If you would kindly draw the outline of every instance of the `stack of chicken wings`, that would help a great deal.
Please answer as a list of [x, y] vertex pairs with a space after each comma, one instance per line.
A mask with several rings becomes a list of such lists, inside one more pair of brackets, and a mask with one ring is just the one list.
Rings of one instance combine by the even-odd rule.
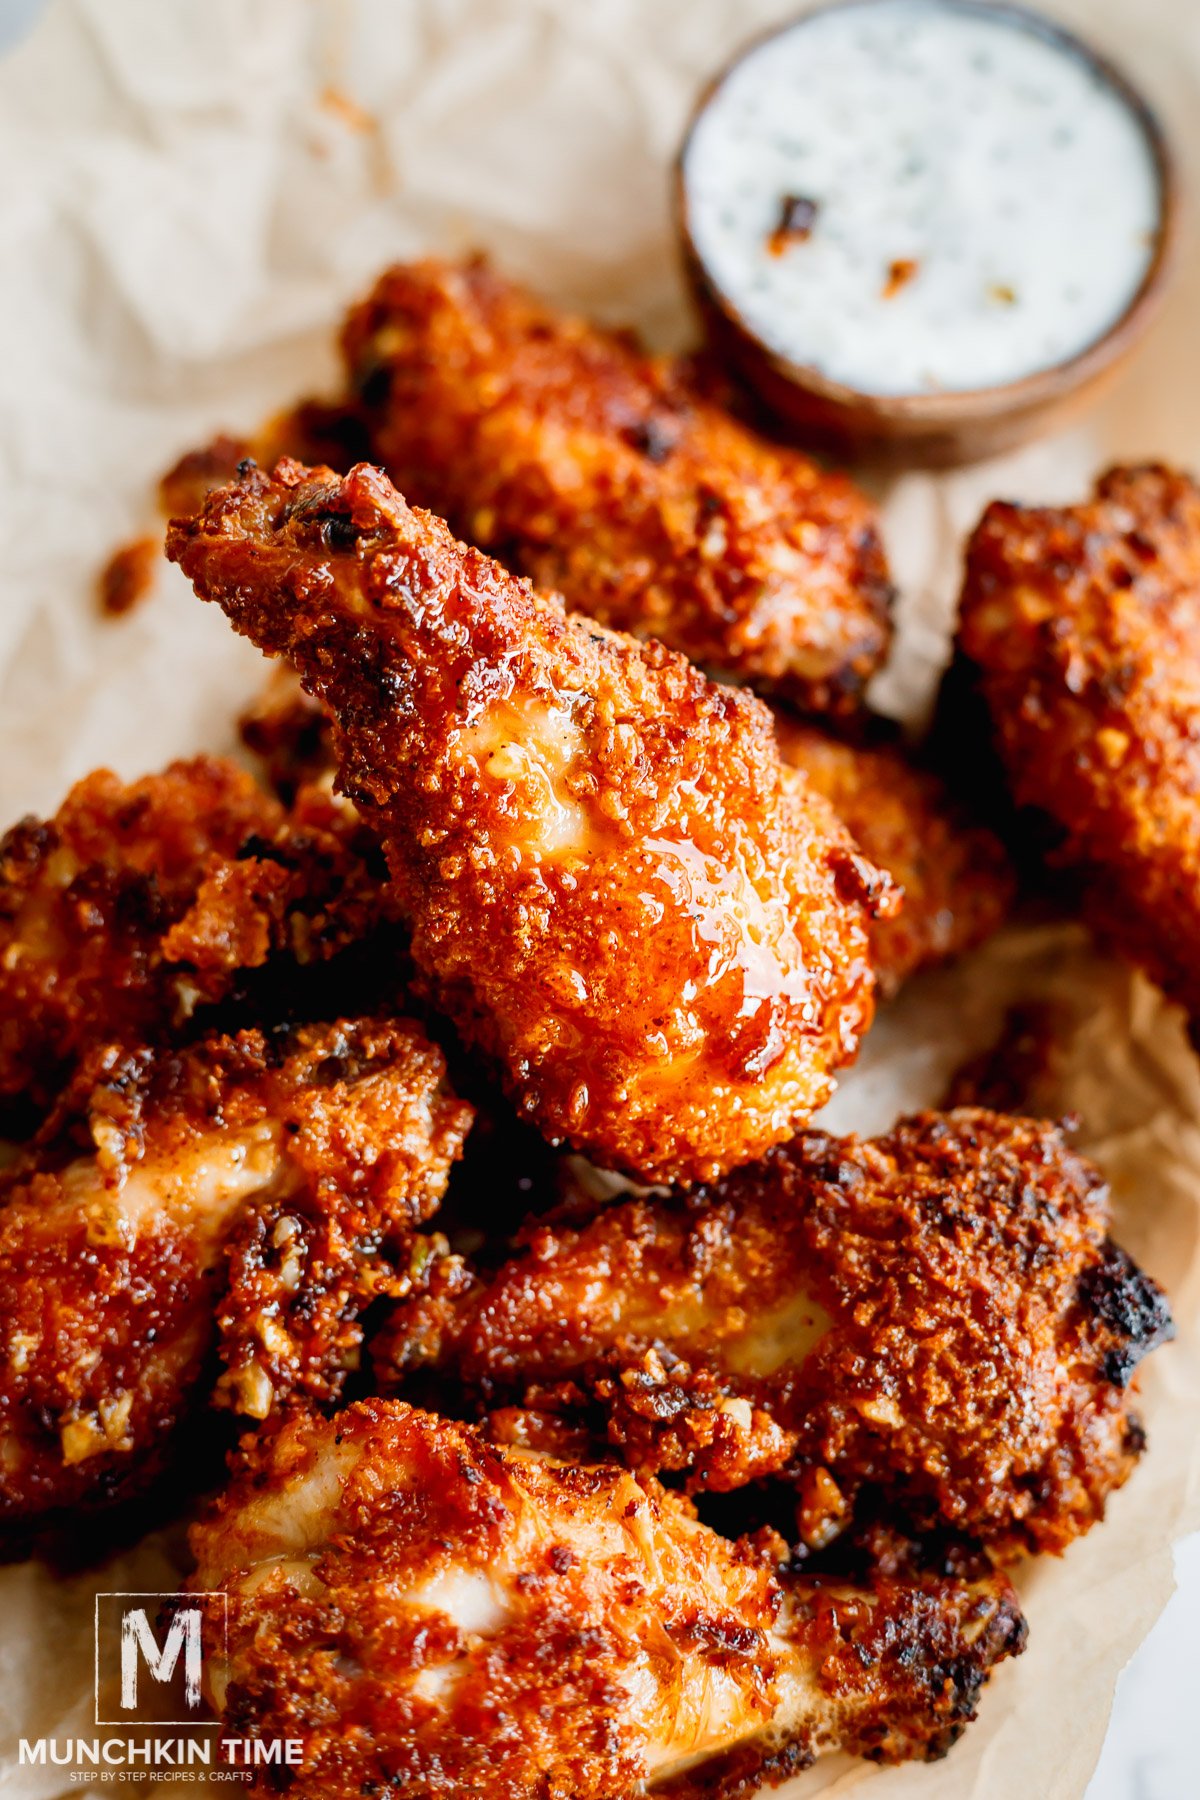
[[[102, 770], [0, 841], [0, 1121], [11, 1146], [0, 1211], [0, 1521], [16, 1541], [145, 1495], [216, 1489], [192, 1532], [196, 1590], [228, 1604], [226, 1647], [208, 1669], [209, 1699], [232, 1735], [300, 1740], [289, 1794], [580, 1800], [749, 1795], [836, 1749], [883, 1761], [942, 1755], [965, 1726], [991, 1669], [1026, 1641], [1011, 1567], [1089, 1531], [1146, 1447], [1134, 1394], [1138, 1361], [1171, 1333], [1164, 1296], [1111, 1239], [1106, 1184], [1053, 1122], [965, 1105], [906, 1118], [878, 1138], [830, 1137], [815, 1118], [870, 1027], [877, 1001], [996, 930], [1015, 897], [1014, 865], [996, 833], [863, 708], [863, 687], [888, 651], [888, 573], [868, 500], [741, 420], [702, 364], [649, 358], [627, 338], [551, 312], [479, 263], [392, 269], [345, 326], [346, 395], [187, 457], [168, 479], [170, 559], [280, 667], [242, 727], [260, 774], [205, 756], [127, 784]], [[1088, 507], [1057, 513], [993, 507], [971, 543], [955, 682], [971, 690], [1016, 804], [1051, 816], [1055, 859], [1081, 869], [1097, 920], [1193, 1008], [1199, 896], [1185, 656], [1196, 643], [1200, 506], [1189, 482], [1155, 469], [1110, 475]]]

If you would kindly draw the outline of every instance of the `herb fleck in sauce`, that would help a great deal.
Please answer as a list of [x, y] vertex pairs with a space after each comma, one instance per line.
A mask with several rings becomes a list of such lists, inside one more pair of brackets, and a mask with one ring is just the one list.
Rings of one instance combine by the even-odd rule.
[[1015, 18], [943, 0], [852, 0], [761, 43], [734, 68], [694, 126], [684, 164], [692, 240], [713, 282], [768, 347], [860, 391], [887, 394], [966, 390], [1010, 382], [1073, 356], [1103, 335], [1125, 310], [1142, 282], [1158, 239], [1161, 197], [1152, 149], [1140, 120], [1123, 96], [1068, 47]]

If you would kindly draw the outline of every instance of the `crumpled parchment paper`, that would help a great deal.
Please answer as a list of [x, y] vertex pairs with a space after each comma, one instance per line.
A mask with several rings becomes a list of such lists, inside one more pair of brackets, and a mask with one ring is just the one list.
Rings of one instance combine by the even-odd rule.
[[[0, 570], [0, 821], [56, 805], [68, 783], [98, 763], [132, 775], [199, 748], [229, 748], [234, 714], [262, 677], [259, 658], [165, 566], [154, 599], [124, 622], [101, 621], [93, 600], [96, 573], [116, 545], [153, 525], [152, 483], [174, 456], [220, 427], [240, 429], [334, 378], [333, 329], [343, 306], [391, 258], [481, 245], [545, 294], [642, 327], [660, 345], [686, 341], [690, 329], [672, 249], [666, 168], [699, 85], [743, 39], [797, 7], [789, 0], [198, 0], [53, 0], [32, 36], [0, 65]], [[1118, 1235], [1171, 1292], [1180, 1341], [1149, 1361], [1142, 1386], [1152, 1448], [1105, 1523], [1059, 1562], [1031, 1563], [1018, 1577], [1032, 1627], [1029, 1652], [1000, 1670], [984, 1695], [981, 1718], [944, 1764], [883, 1771], [835, 1759], [798, 1779], [788, 1794], [869, 1792], [871, 1800], [1079, 1800], [1099, 1749], [1117, 1675], [1171, 1592], [1171, 1540], [1200, 1524], [1200, 1074], [1177, 1017], [1143, 980], [1096, 953], [1077, 926], [1014, 927], [960, 966], [913, 986], [879, 1022], [828, 1115], [835, 1127], [885, 1128], [901, 1109], [933, 1102], [962, 1056], [989, 1043], [1013, 1000], [1053, 996], [1071, 1012], [1061, 1104], [1080, 1112], [1083, 1140], [1112, 1180]], [[1188, 246], [1163, 321], [1118, 386], [1074, 429], [992, 464], [945, 476], [906, 475], [881, 488], [890, 553], [902, 591], [898, 654], [877, 685], [876, 704], [917, 723], [927, 709], [953, 614], [961, 539], [990, 497], [1071, 500], [1106, 461], [1160, 456], [1200, 466], [1200, 260]], [[172, 1588], [182, 1556], [178, 1533], [157, 1537], [83, 1577], [61, 1578], [32, 1563], [0, 1570], [0, 1793], [27, 1799], [105, 1790], [16, 1763], [18, 1737], [93, 1735], [91, 1598], [95, 1589]], [[1164, 111], [1187, 169], [1200, 178], [1200, 13], [1191, 0], [1045, 0], [1127, 63]]]

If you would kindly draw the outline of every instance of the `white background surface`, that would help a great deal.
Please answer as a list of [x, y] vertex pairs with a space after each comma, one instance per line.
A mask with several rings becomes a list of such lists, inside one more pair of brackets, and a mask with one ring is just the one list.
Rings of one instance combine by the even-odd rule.
[[1087, 1791], [1087, 1800], [1194, 1800], [1200, 1792], [1200, 1767], [1195, 1738], [1200, 1686], [1200, 1538], [1200, 1534], [1184, 1540], [1176, 1549], [1177, 1591], [1155, 1628], [1122, 1675], [1101, 1760]]

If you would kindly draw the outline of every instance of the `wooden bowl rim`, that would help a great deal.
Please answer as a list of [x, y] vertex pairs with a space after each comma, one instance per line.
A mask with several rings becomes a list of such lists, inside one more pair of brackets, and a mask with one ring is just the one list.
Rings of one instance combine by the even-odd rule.
[[937, 0], [948, 9], [998, 18], [1056, 44], [1084, 63], [1120, 97], [1135, 117], [1152, 153], [1160, 202], [1154, 248], [1140, 284], [1123, 311], [1102, 334], [1068, 358], [1006, 383], [929, 393], [878, 394], [834, 380], [815, 367], [793, 359], [767, 345], [715, 281], [694, 243], [685, 163], [698, 124], [725, 83], [746, 60], [765, 45], [830, 12], [892, 4], [894, 0], [823, 0], [811, 9], [764, 30], [742, 46], [705, 85], [691, 113], [673, 167], [675, 217], [689, 273], [731, 329], [769, 365], [776, 377], [845, 414], [925, 429], [978, 422], [1014, 411], [1027, 411], [1085, 384], [1131, 347], [1160, 302], [1177, 247], [1180, 206], [1180, 180], [1175, 155], [1155, 110], [1118, 64], [1061, 23], [1015, 0]]

